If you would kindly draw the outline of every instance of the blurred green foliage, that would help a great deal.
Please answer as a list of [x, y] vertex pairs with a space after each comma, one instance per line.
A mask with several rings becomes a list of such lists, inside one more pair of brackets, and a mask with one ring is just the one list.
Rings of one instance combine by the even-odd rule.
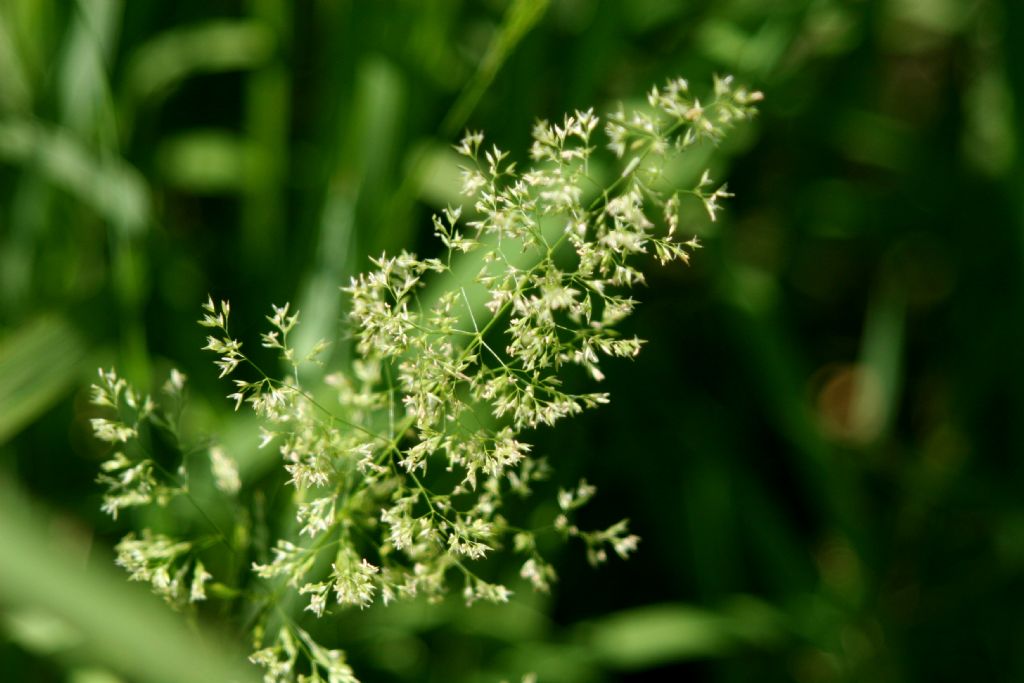
[[[96, 366], [115, 363], [140, 386], [178, 365], [192, 378], [194, 429], [220, 435], [253, 478], [274, 465], [257, 457], [249, 424], [235, 418], [200, 351], [203, 335], [193, 323], [207, 292], [232, 301], [250, 339], [269, 304], [289, 299], [302, 309], [308, 338], [344, 334], [339, 286], [382, 250], [433, 250], [428, 213], [457, 200], [450, 144], [465, 125], [483, 129], [503, 147], [524, 151], [533, 119], [632, 96], [666, 77], [731, 73], [768, 94], [759, 121], [714, 159], [737, 195], [719, 223], [693, 222], [706, 245], [689, 270], [653, 270], [634, 329], [650, 342], [637, 363], [607, 372], [613, 405], [536, 437], [565, 482], [586, 475], [602, 491], [592, 515], [601, 522], [627, 515], [644, 539], [638, 558], [593, 572], [572, 547], [560, 557], [561, 581], [550, 598], [521, 594], [509, 608], [404, 605], [337, 618], [336, 638], [367, 681], [493, 681], [535, 670], [542, 681], [671, 680], [820, 682], [1010, 680], [1024, 679], [1024, 625], [1016, 610], [1024, 564], [1024, 400], [1020, 371], [1024, 212], [1019, 99], [1024, 93], [1024, 6], [1014, 0], [634, 0], [298, 2], [279, 0], [153, 3], [112, 0], [7, 0], [0, 4], [0, 637], [0, 679], [28, 681], [222, 680], [243, 661], [237, 651], [203, 646], [156, 601], [111, 569], [108, 549], [122, 528], [99, 515], [95, 472], [102, 453], [89, 437], [86, 387]], [[212, 613], [205, 629], [232, 631]]]

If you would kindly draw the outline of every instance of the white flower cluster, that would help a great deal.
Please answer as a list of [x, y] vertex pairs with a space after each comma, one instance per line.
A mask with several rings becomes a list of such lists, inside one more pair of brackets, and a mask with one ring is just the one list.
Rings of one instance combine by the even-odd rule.
[[[469, 132], [455, 148], [466, 159], [461, 182], [468, 206], [449, 208], [433, 219], [434, 232], [446, 249], [440, 258], [421, 259], [410, 253], [372, 258], [374, 270], [354, 278], [344, 291], [352, 301], [348, 317], [357, 355], [349, 370], [326, 375], [321, 386], [302, 386], [300, 365], [317, 360], [325, 341], [303, 356], [289, 341], [300, 315], [275, 305], [262, 346], [276, 350], [290, 371], [276, 379], [253, 363], [229, 331], [230, 305], [207, 300], [200, 324], [212, 330], [205, 348], [215, 353], [221, 376], [232, 377], [236, 410], [247, 403], [263, 421], [261, 446], [276, 444], [295, 495], [296, 530], [277, 542], [270, 561], [252, 564], [260, 579], [287, 583], [308, 599], [306, 609], [320, 618], [334, 605], [364, 607], [419, 595], [438, 601], [447, 591], [451, 573], [462, 580], [465, 601], [507, 602], [512, 590], [480, 576], [475, 563], [507, 548], [521, 557], [520, 577], [536, 590], [547, 590], [557, 574], [538, 552], [537, 532], [516, 527], [505, 517], [509, 494], [524, 498], [549, 471], [545, 461], [533, 455], [524, 433], [607, 402], [607, 394], [576, 389], [587, 377], [600, 382], [604, 357], [636, 357], [643, 341], [620, 335], [615, 328], [638, 305], [628, 292], [643, 281], [642, 260], [687, 261], [697, 241], [678, 241], [681, 199], [690, 194], [702, 203], [713, 221], [727, 192], [705, 173], [693, 190], [666, 186], [665, 161], [703, 140], [717, 141], [734, 122], [750, 117], [762, 95], [716, 78], [712, 98], [702, 104], [682, 78], [650, 91], [647, 108], [613, 112], [603, 124], [593, 110], [577, 111], [556, 124], [541, 120], [534, 126], [530, 169], [520, 173], [506, 151], [485, 144], [482, 133]], [[256, 661], [266, 669], [266, 681], [321, 680], [355, 681], [339, 652], [324, 649], [294, 623], [280, 624], [268, 602], [257, 627]], [[546, 528], [559, 535], [582, 539], [592, 564], [605, 561], [609, 549], [625, 559], [640, 541], [622, 521], [598, 532], [579, 529], [572, 517], [596, 492], [586, 481], [558, 495], [559, 514]], [[114, 457], [111, 472], [132, 472], [120, 488], [112, 486], [111, 510], [152, 500], [152, 490], [131, 483], [149, 477], [149, 471]], [[232, 496], [242, 484], [221, 451], [211, 453], [217, 486]], [[622, 169], [607, 183], [595, 177], [590, 160], [604, 146], [612, 151]], [[116, 444], [134, 438], [138, 425], [130, 421], [96, 424], [99, 437]], [[105, 375], [98, 396], [114, 406], [126, 389]], [[423, 287], [430, 276], [457, 283], [428, 301]], [[473, 282], [457, 282], [453, 263], [477, 263]], [[308, 658], [312, 679], [295, 671], [300, 652]], [[254, 380], [234, 378], [241, 366], [257, 374]], [[263, 646], [263, 630], [276, 628], [269, 645]]]
[[[91, 423], [95, 437], [111, 444], [115, 449], [101, 465], [97, 481], [105, 487], [101, 509], [116, 519], [122, 510], [154, 504], [163, 507], [176, 497], [190, 497], [188, 469], [183, 460], [173, 473], [150, 456], [150, 430], [154, 428], [166, 431], [178, 441], [178, 423], [183, 405], [186, 376], [173, 369], [163, 387], [162, 406], [149, 396], [138, 393], [114, 372], [100, 369], [98, 382], [92, 386], [91, 402], [107, 412], [112, 417], [92, 418]], [[206, 599], [206, 584], [212, 577], [198, 557], [198, 547], [211, 539], [178, 540], [142, 527], [140, 537], [130, 532], [116, 547], [116, 563], [128, 571], [131, 580], [148, 581], [155, 592], [177, 609]], [[208, 449], [211, 476], [217, 489], [232, 496], [240, 490], [241, 484], [236, 462], [220, 447], [215, 445]]]
[[165, 599], [173, 607], [180, 608], [186, 604], [206, 600], [206, 583], [212, 577], [199, 559], [191, 559], [192, 544], [143, 530], [141, 537], [129, 534], [116, 545], [116, 564], [128, 571], [130, 580], [150, 582], [155, 593]]
[[[325, 648], [314, 640], [306, 630], [294, 625], [290, 625], [280, 629], [274, 643], [266, 647], [261, 646], [250, 656], [250, 660], [264, 669], [264, 683], [359, 683], [351, 668], [346, 662], [344, 654], [341, 650]], [[297, 672], [297, 663], [301, 653], [307, 659], [310, 673], [306, 674]]]
[[[151, 397], [138, 393], [112, 370], [106, 371], [101, 369], [99, 373], [100, 381], [92, 386], [91, 403], [112, 413], [112, 418], [91, 418], [91, 426], [97, 439], [112, 444], [117, 448], [100, 467], [101, 473], [96, 480], [107, 488], [103, 498], [102, 510], [116, 519], [122, 509], [157, 503], [164, 506], [171, 498], [184, 492], [181, 486], [170, 483], [167, 478], [158, 478], [155, 472], [156, 464], [139, 445], [140, 428], [155, 417], [156, 405]], [[181, 384], [168, 383], [168, 387], [173, 399], [178, 397], [184, 382], [184, 376], [177, 372], [171, 379]]]

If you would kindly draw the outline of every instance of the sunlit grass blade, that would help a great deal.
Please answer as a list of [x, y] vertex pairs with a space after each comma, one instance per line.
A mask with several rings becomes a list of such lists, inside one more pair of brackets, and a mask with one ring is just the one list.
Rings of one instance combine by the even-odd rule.
[[83, 204], [89, 206], [124, 234], [138, 234], [149, 224], [151, 207], [147, 183], [137, 169], [118, 157], [99, 158], [67, 130], [20, 118], [10, 118], [0, 121], [0, 160], [31, 167], [52, 184], [71, 194]]
[[780, 644], [786, 637], [782, 617], [770, 606], [752, 598], [737, 598], [721, 610], [709, 610], [682, 604], [659, 604], [616, 613], [580, 627], [580, 635], [595, 658], [610, 668], [621, 670], [640, 670], [683, 660], [724, 656], [745, 648], [759, 648]]
[[183, 80], [194, 74], [242, 70], [253, 68], [263, 64], [269, 59], [274, 47], [274, 35], [264, 23], [256, 20], [218, 20], [168, 31], [151, 39], [133, 53], [128, 63], [125, 84], [126, 105], [133, 109], [141, 102], [150, 102], [166, 94]]

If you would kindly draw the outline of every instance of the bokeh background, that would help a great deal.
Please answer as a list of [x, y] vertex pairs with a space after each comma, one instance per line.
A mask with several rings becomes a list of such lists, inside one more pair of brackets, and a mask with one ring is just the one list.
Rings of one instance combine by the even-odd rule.
[[[289, 300], [302, 309], [310, 337], [338, 334], [343, 305], [337, 287], [381, 250], [433, 250], [429, 213], [457, 199], [450, 145], [468, 125], [525, 158], [531, 123], [577, 107], [608, 108], [671, 76], [686, 75], [696, 87], [725, 72], [767, 93], [760, 116], [713, 153], [712, 168], [736, 194], [718, 223], [693, 222], [705, 245], [690, 268], [653, 269], [631, 329], [650, 342], [637, 361], [607, 367], [611, 406], [535, 436], [565, 484], [585, 475], [601, 492], [588, 514], [596, 526], [627, 515], [644, 541], [636, 558], [591, 570], [578, 547], [558, 553], [561, 580], [549, 598], [520, 594], [508, 608], [391, 608], [343, 617], [331, 628], [365, 681], [495, 681], [535, 670], [542, 681], [1024, 681], [1024, 421], [1023, 158], [1024, 6], [1015, 0], [527, 0], [251, 1], [3, 0], [0, 4], [0, 680], [11, 681], [215, 680], [206, 660], [232, 650], [195, 650], [187, 630], [110, 566], [110, 547], [127, 528], [101, 516], [95, 474], [103, 452], [88, 436], [88, 385], [97, 367], [115, 365], [140, 386], [158, 382], [173, 365], [190, 375], [195, 423], [226, 438], [245, 465], [253, 428], [231, 413], [194, 323], [207, 293], [232, 301], [238, 337], [253, 340], [269, 304]], [[232, 625], [210, 614], [213, 629], [230, 635]]]

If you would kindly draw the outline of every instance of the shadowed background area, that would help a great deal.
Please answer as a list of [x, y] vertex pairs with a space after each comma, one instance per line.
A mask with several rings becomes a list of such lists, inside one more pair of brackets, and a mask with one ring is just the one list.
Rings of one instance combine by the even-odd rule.
[[[561, 581], [547, 597], [521, 587], [507, 608], [404, 605], [338, 617], [327, 629], [365, 681], [486, 682], [537, 672], [540, 681], [944, 681], [1024, 679], [1024, 477], [1023, 158], [1024, 8], [1014, 0], [653, 0], [321, 1], [175, 2], [8, 0], [0, 4], [0, 679], [84, 683], [238, 679], [247, 642], [221, 649], [168, 615], [163, 605], [112, 567], [110, 547], [128, 527], [101, 515], [95, 476], [104, 451], [89, 435], [88, 387], [98, 366], [115, 366], [139, 386], [156, 385], [173, 365], [190, 376], [193, 429], [221, 435], [255, 477], [274, 464], [255, 452], [254, 424], [232, 413], [195, 323], [207, 294], [232, 301], [236, 335], [253, 346], [271, 301], [300, 307], [307, 339], [345, 335], [340, 285], [382, 251], [436, 252], [429, 214], [461, 199], [452, 144], [466, 127], [478, 128], [525, 163], [532, 122], [594, 105], [600, 113], [678, 74], [697, 86], [724, 72], [767, 93], [759, 116], [714, 153], [711, 169], [737, 194], [714, 225], [696, 215], [688, 227], [705, 245], [689, 267], [652, 268], [630, 331], [649, 341], [637, 361], [607, 364], [610, 405], [533, 437], [564, 485], [586, 476], [600, 491], [586, 514], [596, 527], [627, 515], [643, 540], [637, 557], [593, 570], [575, 545], [555, 553]], [[238, 627], [212, 610], [203, 626], [230, 640]]]

